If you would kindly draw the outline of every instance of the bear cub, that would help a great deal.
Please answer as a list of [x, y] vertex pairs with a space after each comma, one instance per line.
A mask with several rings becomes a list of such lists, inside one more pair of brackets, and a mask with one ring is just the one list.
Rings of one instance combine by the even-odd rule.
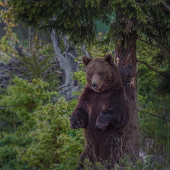
[[86, 139], [84, 150], [80, 157], [78, 170], [83, 169], [83, 163], [85, 159], [88, 159], [91, 163], [100, 162], [105, 165], [107, 161], [108, 163], [113, 165], [117, 163], [123, 152], [125, 148], [124, 144], [126, 127], [130, 120], [130, 106], [126, 96], [124, 88], [122, 84], [121, 76], [116, 66], [113, 61], [113, 57], [111, 54], [107, 54], [104, 58], [98, 58], [94, 59], [84, 56], [82, 57], [83, 62], [86, 67], [86, 78], [87, 82], [83, 92], [80, 97], [77, 106], [73, 112], [70, 119], [72, 129], [84, 128], [85, 141]]

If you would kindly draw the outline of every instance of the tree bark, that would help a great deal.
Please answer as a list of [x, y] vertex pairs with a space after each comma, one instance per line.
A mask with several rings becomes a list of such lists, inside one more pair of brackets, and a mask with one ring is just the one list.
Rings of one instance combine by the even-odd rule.
[[125, 145], [126, 145], [125, 154], [131, 155], [133, 161], [138, 159], [139, 157], [139, 124], [138, 119], [137, 98], [137, 69], [136, 65], [137, 61], [136, 56], [136, 42], [137, 38], [135, 32], [127, 34], [128, 35], [122, 34], [122, 36], [123, 40], [119, 43], [117, 44], [115, 52], [115, 62], [118, 67], [119, 71], [120, 71], [123, 83], [127, 96], [127, 97], [130, 102], [132, 110], [131, 115], [131, 120], [127, 128], [126, 134]]

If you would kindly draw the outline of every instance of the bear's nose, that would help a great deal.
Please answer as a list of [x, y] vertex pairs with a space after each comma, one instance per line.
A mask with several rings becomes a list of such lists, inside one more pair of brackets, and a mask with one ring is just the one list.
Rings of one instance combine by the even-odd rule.
[[93, 81], [92, 86], [95, 90], [96, 89], [98, 88], [97, 84], [94, 82]]

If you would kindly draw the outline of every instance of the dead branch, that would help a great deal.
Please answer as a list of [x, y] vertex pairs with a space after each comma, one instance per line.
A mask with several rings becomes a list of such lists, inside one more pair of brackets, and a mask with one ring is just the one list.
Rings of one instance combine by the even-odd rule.
[[22, 57], [24, 57], [26, 55], [28, 57], [30, 57], [30, 53], [29, 55], [28, 53], [24, 51], [22, 47], [15, 46], [15, 48], [18, 52], [18, 54]]

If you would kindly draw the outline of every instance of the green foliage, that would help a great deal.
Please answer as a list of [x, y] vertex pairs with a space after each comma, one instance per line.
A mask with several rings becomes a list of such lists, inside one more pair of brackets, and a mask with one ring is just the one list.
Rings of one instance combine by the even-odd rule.
[[28, 162], [29, 166], [36, 167], [42, 169], [59, 169], [74, 168], [77, 164], [77, 159], [83, 147], [83, 143], [82, 136], [81, 132], [77, 133], [70, 130], [69, 123], [69, 112], [70, 114], [69, 104], [61, 97], [55, 105], [50, 103], [44, 106], [39, 107], [34, 114], [34, 118], [36, 121], [35, 129], [30, 132], [28, 136], [33, 140], [29, 148], [27, 149], [21, 149], [23, 150], [18, 149], [18, 157], [20, 157], [23, 162]]
[[145, 163], [140, 160], [136, 161], [137, 162], [132, 162], [130, 156], [126, 155], [121, 159], [120, 159], [118, 164], [114, 165], [111, 163], [106, 161], [100, 162], [95, 162], [94, 164], [89, 161], [90, 160], [85, 160], [84, 167], [85, 170], [106, 170], [111, 168], [109, 167], [115, 167], [111, 169], [118, 170], [143, 170], [143, 169], [147, 170], [151, 170], [149, 166], [149, 158]]
[[34, 128], [35, 122], [31, 117], [37, 106], [45, 102], [50, 99], [50, 93], [48, 93], [44, 90], [48, 85], [47, 83], [43, 83], [43, 82], [39, 80], [34, 80], [32, 83], [28, 83], [28, 82], [18, 78], [16, 78], [12, 81], [16, 84], [13, 86], [8, 87], [7, 93], [3, 96], [0, 102], [0, 105], [6, 108], [1, 111], [0, 119], [2, 123], [3, 122], [9, 127], [5, 130], [8, 132], [1, 134], [1, 138], [0, 142], [2, 147], [1, 148], [1, 153], [5, 153], [1, 155], [1, 166], [10, 166], [10, 168], [14, 166], [15, 167], [17, 163], [19, 163], [16, 158], [17, 153], [16, 152], [15, 147], [18, 146], [22, 147], [22, 146], [26, 147], [32, 142], [31, 138], [27, 137], [27, 133], [30, 131], [30, 127]]
[[0, 1], [0, 7], [3, 7], [0, 11], [0, 21], [6, 24], [5, 25], [4, 29], [6, 30], [5, 35], [1, 38], [0, 43], [0, 60], [4, 62], [8, 62], [13, 56], [13, 59], [17, 61], [17, 62], [12, 63], [12, 67], [16, 69], [12, 72], [7, 69], [4, 71], [8, 76], [12, 78], [16, 75], [30, 81], [34, 79], [34, 78], [38, 79], [39, 78], [43, 80], [43, 81], [50, 82], [50, 89], [56, 90], [59, 84], [59, 80], [58, 77], [59, 77], [61, 73], [55, 70], [57, 70], [58, 69], [56, 61], [54, 61], [54, 50], [52, 44], [49, 44], [41, 45], [45, 43], [38, 41], [38, 30], [31, 43], [31, 45], [28, 54], [22, 51], [26, 51], [21, 47], [17, 54], [17, 52], [14, 47], [19, 41], [16, 34], [12, 32], [14, 31], [11, 29], [16, 26], [14, 23], [14, 19], [12, 14], [11, 12], [11, 8], [8, 7], [8, 5], [7, 1], [3, 2]]
[[86, 75], [85, 71], [81, 70], [79, 71], [74, 73], [74, 78], [77, 79], [79, 84], [83, 86], [86, 84]]
[[13, 33], [12, 28], [16, 26], [14, 23], [14, 19], [11, 12], [11, 9], [8, 9], [6, 8], [8, 4], [7, 5], [7, 1], [0, 1], [0, 24], [2, 21], [5, 25], [4, 29], [5, 31], [5, 35], [1, 38], [0, 43], [0, 60], [7, 61], [8, 61], [11, 54], [14, 56], [16, 56], [17, 55], [12, 46], [13, 45], [18, 41], [17, 37], [15, 33]]
[[[169, 1], [161, 0], [148, 1], [142, 0], [125, 0], [127, 1], [117, 0], [113, 1], [109, 0], [105, 1], [101, 0], [92, 0], [94, 1], [83, 0], [76, 2], [69, 0], [64, 1], [58, 0], [57, 2], [52, 0], [48, 1], [38, 1], [10, 0], [9, 3], [16, 21], [21, 21], [27, 25], [35, 27], [36, 29], [55, 30], [58, 35], [69, 35], [70, 39], [75, 43], [86, 42], [90, 44], [96, 42], [97, 31], [97, 26], [96, 22], [100, 21], [101, 22], [107, 25], [110, 25], [110, 29], [103, 40], [99, 34], [99, 39], [105, 42], [109, 42], [114, 43], [118, 45], [124, 41], [125, 47], [128, 42], [126, 42], [127, 37], [132, 35], [138, 39], [145, 42], [157, 47], [160, 48], [159, 54], [156, 59], [162, 63], [164, 62], [169, 63], [169, 42], [170, 38], [169, 33], [169, 22], [170, 14], [168, 9]], [[159, 80], [160, 81], [159, 88], [165, 94], [170, 92], [170, 71], [169, 66], [160, 77]], [[111, 51], [106, 48], [101, 52]], [[93, 57], [96, 53], [91, 53]], [[108, 43], [105, 45], [108, 46]]]
[[[57, 93], [53, 92], [48, 92], [48, 83], [44, 83], [43, 81], [38, 79], [34, 80], [30, 83], [24, 80], [16, 77], [13, 81], [13, 85], [9, 86], [6, 94], [4, 94], [0, 102], [1, 106], [6, 107], [1, 112], [1, 113], [0, 122], [5, 121], [4, 123], [12, 129], [11, 131], [2, 132], [0, 139], [0, 153], [1, 151], [0, 160], [0, 169], [28, 169], [32, 168], [41, 169], [47, 170], [48, 169], [56, 170], [75, 169], [77, 165], [77, 161], [80, 153], [82, 150], [84, 142], [82, 132], [81, 130], [73, 131], [70, 129], [69, 120], [70, 114], [75, 106], [76, 101], [70, 102], [66, 102], [64, 98], [58, 99], [57, 103], [51, 103], [51, 97]], [[2, 117], [8, 118], [6, 119], [1, 120]], [[9, 115], [10, 115], [10, 119], [8, 119]]]
[[[154, 95], [156, 86], [158, 85], [158, 81], [156, 76], [157, 74], [153, 71], [146, 67], [145, 65], [138, 63], [138, 94], [140, 94], [144, 97], [150, 93], [152, 93], [152, 96], [148, 96], [148, 101], [152, 100], [152, 98]], [[151, 65], [151, 66], [153, 65], [152, 58], [151, 56], [155, 56], [159, 51], [160, 50], [154, 47], [149, 46], [142, 42], [138, 42], [137, 49], [137, 58], [140, 60], [145, 61]], [[152, 85], [149, 85], [150, 84]]]
[[[160, 154], [164, 155], [164, 154], [170, 151], [170, 136], [168, 135], [170, 132], [170, 126], [169, 121], [164, 120], [157, 117], [151, 116], [153, 115], [148, 114], [148, 112], [161, 117], [165, 119], [169, 119], [170, 103], [170, 97], [168, 94], [166, 97], [162, 96], [160, 96], [158, 90], [157, 92], [157, 88], [159, 84], [159, 80], [157, 76], [156, 77], [157, 73], [154, 72], [144, 65], [139, 63], [138, 66], [138, 103], [139, 109], [145, 111], [143, 112], [139, 112], [140, 116], [140, 120], [139, 118], [140, 123], [141, 141], [142, 150], [149, 154], [156, 154], [154, 155]], [[139, 43], [138, 46], [138, 51], [137, 55], [138, 59], [143, 60], [150, 64], [152, 66], [153, 62], [152, 60], [152, 56], [154, 56], [161, 51], [157, 48], [154, 48], [143, 43]], [[165, 157], [167, 161], [164, 166], [160, 164], [159, 166], [163, 166], [166, 167], [170, 166], [168, 163], [170, 159], [170, 155], [166, 154]], [[149, 147], [147, 145], [145, 141], [146, 139], [153, 140], [153, 144]], [[163, 70], [164, 66], [159, 69]]]
[[23, 53], [22, 53], [16, 57], [20, 62], [20, 66], [16, 66], [21, 72], [22, 77], [29, 80], [38, 79], [42, 79], [43, 81], [50, 82], [50, 88], [54, 90], [58, 87], [59, 83], [59, 80], [57, 79], [60, 74], [56, 71], [57, 69], [57, 65], [55, 60], [54, 62], [54, 51], [52, 45], [53, 44], [47, 44], [43, 46], [42, 46], [40, 41], [37, 40], [37, 36], [35, 36], [33, 41], [32, 43], [34, 48], [32, 49], [32, 53], [28, 56]]
[[[155, 46], [160, 49], [160, 53], [159, 57], [166, 62], [169, 61], [169, 49], [169, 39], [170, 41], [169, 28], [170, 28], [169, 21], [170, 16], [169, 9], [169, 1], [163, 0], [145, 1], [147, 0], [125, 0], [127, 1], [119, 0], [95, 0], [91, 1], [87, 0], [75, 1], [71, 0], [61, 1], [63, 0], [54, 1], [50, 0], [48, 2], [44, 0], [40, 1], [11, 0], [9, 2], [9, 3], [16, 21], [18, 22], [21, 21], [27, 25], [35, 27], [37, 29], [51, 30], [55, 30], [58, 35], [68, 35], [73, 42], [78, 43], [86, 42], [93, 45], [96, 41], [97, 31], [97, 26], [96, 22], [100, 21], [100, 22], [110, 26], [110, 28], [104, 39], [106, 43], [107, 42], [114, 43], [118, 45], [124, 41], [125, 47], [128, 42], [126, 42], [127, 37], [131, 37], [132, 36], [140, 40]], [[165, 89], [164, 94], [170, 92], [170, 73], [169, 69], [164, 72], [164, 76], [160, 76], [160, 89]]]
[[[41, 29], [50, 30], [54, 29], [59, 34], [63, 33], [65, 35], [69, 34], [72, 40], [76, 42], [84, 42], [85, 40], [90, 43], [95, 41], [97, 27], [96, 20], [99, 20], [107, 25], [111, 24], [110, 30], [108, 36], [110, 38], [117, 37], [121, 37], [120, 31], [127, 35], [127, 34], [134, 32], [137, 32], [138, 35], [144, 34], [148, 36], [150, 40], [152, 39], [158, 42], [162, 45], [167, 44], [169, 36], [168, 30], [169, 26], [168, 24], [169, 20], [169, 11], [163, 5], [168, 2], [164, 0], [156, 0], [152, 1], [138, 0], [140, 1], [132, 0], [125, 0], [127, 1], [117, 0], [113, 1], [109, 0], [95, 0], [91, 1], [87, 0], [76, 1], [68, 0], [64, 1], [60, 0], [56, 1], [34, 1], [14, 0], [10, 0], [9, 3], [12, 8], [12, 12], [14, 15], [17, 22], [21, 21], [27, 25], [36, 27]], [[112, 40], [117, 41], [115, 38]]]

